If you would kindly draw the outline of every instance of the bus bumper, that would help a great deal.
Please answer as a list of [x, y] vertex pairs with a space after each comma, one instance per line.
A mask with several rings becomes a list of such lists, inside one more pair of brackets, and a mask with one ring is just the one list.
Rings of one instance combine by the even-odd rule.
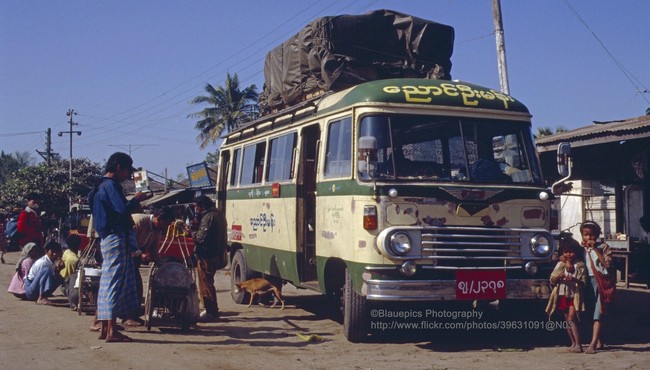
[[[365, 295], [368, 300], [377, 301], [451, 301], [456, 300], [456, 286], [454, 280], [394, 280], [364, 279], [362, 290], [362, 295]], [[551, 288], [548, 279], [509, 279], [506, 283], [506, 299], [545, 299], [550, 296]]]

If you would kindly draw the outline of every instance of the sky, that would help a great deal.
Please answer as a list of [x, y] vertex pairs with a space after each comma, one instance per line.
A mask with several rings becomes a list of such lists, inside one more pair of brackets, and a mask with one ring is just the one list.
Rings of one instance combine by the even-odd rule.
[[[52, 150], [65, 158], [70, 158], [70, 125], [67, 111], [74, 110], [72, 131], [82, 131], [72, 137], [73, 158], [84, 157], [103, 165], [111, 153], [121, 151], [131, 154], [137, 167], [175, 179], [179, 175], [187, 176], [186, 166], [202, 162], [208, 153], [217, 151], [217, 144], [199, 150], [195, 120], [187, 116], [206, 107], [189, 103], [193, 97], [203, 95], [206, 83], [222, 86], [227, 73], [239, 75], [241, 87], [255, 84], [261, 93], [264, 82], [263, 65], [267, 53], [318, 17], [346, 14], [361, 14], [380, 9], [389, 9], [452, 26], [456, 30], [451, 78], [499, 89], [496, 47], [490, 0], [327, 0], [225, 1], [203, 0], [25, 1], [0, 0], [0, 149], [6, 153], [29, 151], [36, 163], [43, 160], [36, 150], [45, 151], [47, 129], [52, 128]], [[601, 121], [619, 120], [644, 115], [650, 104], [650, 0], [501, 0], [510, 95], [526, 104], [533, 116], [533, 130], [541, 127], [573, 129]]]

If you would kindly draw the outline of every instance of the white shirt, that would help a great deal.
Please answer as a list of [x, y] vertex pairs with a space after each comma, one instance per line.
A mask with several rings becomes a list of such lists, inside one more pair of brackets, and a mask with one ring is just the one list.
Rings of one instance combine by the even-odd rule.
[[44, 255], [35, 262], [30, 269], [28, 273], [27, 279], [31, 281], [38, 275], [43, 268], [46, 268], [53, 272], [55, 268], [54, 264], [47, 255]]

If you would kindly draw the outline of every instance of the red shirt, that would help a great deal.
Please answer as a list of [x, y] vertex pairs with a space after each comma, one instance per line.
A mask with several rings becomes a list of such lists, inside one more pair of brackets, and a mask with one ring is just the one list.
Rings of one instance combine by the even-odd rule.
[[19, 242], [22, 247], [29, 242], [35, 242], [40, 246], [44, 246], [44, 238], [42, 232], [42, 227], [40, 217], [33, 211], [22, 210], [18, 218], [17, 232], [21, 234]]

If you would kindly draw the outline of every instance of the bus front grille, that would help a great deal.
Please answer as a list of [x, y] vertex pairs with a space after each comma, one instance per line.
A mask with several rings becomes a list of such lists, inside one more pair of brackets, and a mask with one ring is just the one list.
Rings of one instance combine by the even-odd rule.
[[521, 264], [521, 253], [520, 249], [522, 244], [520, 233], [516, 230], [489, 228], [443, 227], [437, 228], [428, 228], [422, 231], [422, 258], [432, 261], [434, 265], [442, 267], [503, 267]]

